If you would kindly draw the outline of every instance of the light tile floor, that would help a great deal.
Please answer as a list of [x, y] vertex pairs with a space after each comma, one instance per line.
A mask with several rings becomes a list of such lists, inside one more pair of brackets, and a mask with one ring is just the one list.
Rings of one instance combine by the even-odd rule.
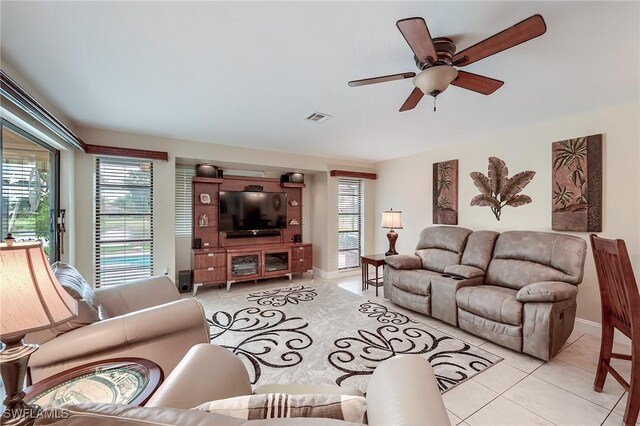
[[[608, 378], [603, 393], [596, 393], [592, 388], [599, 351], [599, 337], [574, 332], [558, 355], [549, 363], [499, 346], [434, 319], [393, 305], [396, 310], [409, 313], [415, 318], [426, 324], [504, 358], [503, 361], [444, 394], [443, 398], [453, 425], [617, 425], [621, 425], [626, 399], [626, 392], [612, 377]], [[249, 291], [274, 288], [288, 283], [284, 280], [270, 280], [257, 283], [234, 284], [229, 293], [217, 288], [207, 288], [199, 290], [198, 299], [224, 298]], [[380, 288], [378, 298], [373, 287], [365, 291], [361, 290], [360, 275], [330, 280], [314, 278], [314, 282], [329, 282], [379, 303], [386, 303]], [[622, 363], [617, 366], [629, 377], [629, 367]], [[616, 350], [629, 353], [629, 347], [619, 346]], [[298, 278], [293, 283], [304, 282]]]

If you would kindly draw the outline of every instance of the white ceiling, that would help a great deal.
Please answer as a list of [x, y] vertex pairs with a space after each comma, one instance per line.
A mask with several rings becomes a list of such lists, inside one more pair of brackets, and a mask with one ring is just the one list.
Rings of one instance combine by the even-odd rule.
[[[417, 153], [444, 144], [464, 142], [520, 126], [610, 105], [640, 101], [640, 3], [636, 2], [280, 2], [135, 2], [1, 2], [1, 55], [6, 60], [75, 122], [88, 126], [279, 151], [368, 160], [380, 160]], [[464, 68], [471, 71], [505, 81], [505, 85], [490, 97], [452, 87], [438, 98], [438, 111], [434, 114], [430, 98], [425, 98], [415, 110], [402, 113], [397, 111], [413, 88], [410, 80], [353, 88], [346, 86], [349, 80], [415, 70], [412, 53], [394, 24], [397, 19], [415, 16], [425, 17], [432, 36], [450, 36], [461, 50], [536, 13], [543, 14], [548, 30], [543, 36]], [[303, 121], [303, 117], [316, 110], [335, 116], [322, 124]]]

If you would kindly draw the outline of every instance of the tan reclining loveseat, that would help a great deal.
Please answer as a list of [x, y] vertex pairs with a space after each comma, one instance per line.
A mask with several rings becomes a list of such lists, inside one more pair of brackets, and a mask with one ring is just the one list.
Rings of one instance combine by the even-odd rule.
[[555, 356], [572, 331], [575, 322], [577, 286], [582, 280], [587, 247], [584, 239], [563, 234], [528, 231], [508, 231], [500, 234], [492, 231], [473, 231], [458, 227], [437, 226], [423, 229], [414, 255], [398, 255], [388, 257], [384, 275], [384, 296], [399, 305], [432, 316], [501, 345], [547, 360]]

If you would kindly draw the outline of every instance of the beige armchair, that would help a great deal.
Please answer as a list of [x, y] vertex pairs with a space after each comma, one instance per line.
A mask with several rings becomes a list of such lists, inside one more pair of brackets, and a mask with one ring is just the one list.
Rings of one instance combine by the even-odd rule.
[[[44, 415], [35, 425], [63, 426], [67, 425], [88, 424], [99, 426], [113, 425], [116, 417], [119, 425], [138, 425], [143, 424], [188, 426], [193, 425], [314, 425], [319, 426], [353, 424], [338, 420], [322, 418], [280, 418], [261, 420], [242, 420], [215, 413], [190, 410], [204, 402], [251, 394], [252, 390], [246, 368], [240, 359], [229, 351], [218, 346], [209, 344], [194, 346], [143, 407], [109, 404], [85, 404], [65, 407], [71, 416], [67, 419], [48, 419]], [[366, 397], [368, 425], [422, 425], [450, 425], [449, 419], [432, 368], [427, 360], [416, 355], [400, 355], [382, 362], [376, 368], [369, 381]], [[329, 393], [345, 393], [343, 388], [335, 386], [284, 385], [264, 385], [254, 390], [254, 393], [282, 392], [290, 394]]]
[[172, 371], [191, 347], [199, 343], [209, 343], [209, 329], [202, 307], [196, 300], [191, 298], [181, 300], [175, 285], [169, 278], [163, 276], [148, 278], [117, 286], [96, 289], [95, 294], [101, 313], [102, 320], [77, 328], [56, 336], [52, 333], [37, 333], [27, 336], [28, 341], [40, 344], [40, 348], [31, 357], [29, 364], [29, 375], [31, 382], [36, 382], [68, 369], [103, 359], [123, 357], [138, 357], [150, 360], [158, 364], [166, 376]]

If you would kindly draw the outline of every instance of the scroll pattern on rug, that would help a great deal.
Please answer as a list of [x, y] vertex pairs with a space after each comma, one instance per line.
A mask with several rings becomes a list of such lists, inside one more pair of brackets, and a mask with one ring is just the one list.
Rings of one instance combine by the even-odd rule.
[[415, 354], [423, 357], [431, 363], [441, 392], [445, 392], [501, 360], [496, 356], [443, 333], [383, 304], [370, 301], [334, 286], [326, 285], [316, 287], [297, 285], [241, 295], [218, 300], [226, 309], [215, 311], [209, 318], [212, 343], [221, 345], [240, 357], [249, 371], [251, 383], [333, 383], [343, 386], [357, 387], [365, 391], [369, 377], [380, 362], [400, 354]]

